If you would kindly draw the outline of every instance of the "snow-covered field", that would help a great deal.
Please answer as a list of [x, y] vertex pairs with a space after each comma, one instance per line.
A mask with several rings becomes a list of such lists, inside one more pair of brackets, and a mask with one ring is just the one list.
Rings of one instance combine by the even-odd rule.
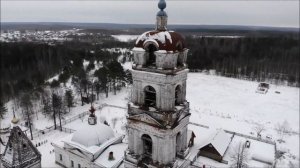
[[139, 35], [113, 35], [111, 36], [118, 40], [122, 42], [127, 42], [132, 40], [136, 40], [137, 39]]
[[[263, 140], [268, 136], [277, 143], [277, 149], [287, 152], [282, 159], [277, 162], [277, 167], [287, 167], [290, 161], [299, 166], [299, 153], [299, 88], [271, 85], [267, 94], [259, 94], [255, 92], [258, 82], [247, 81], [199, 73], [189, 73], [187, 83], [187, 99], [190, 103], [190, 108], [192, 115], [190, 119], [191, 122], [207, 125], [211, 128], [220, 128], [241, 133], [248, 135], [255, 136], [254, 127], [258, 124], [262, 124], [266, 127], [262, 134]], [[124, 124], [126, 124], [126, 110], [113, 107], [105, 107], [100, 111], [96, 111], [100, 121], [105, 119], [114, 129], [116, 133], [125, 133]], [[125, 88], [116, 95], [110, 94], [108, 98], [101, 95], [100, 100], [96, 102], [96, 106], [105, 103], [113, 105], [121, 106], [126, 108], [130, 91], [130, 88]], [[51, 146], [49, 142], [38, 148], [44, 156], [42, 162], [44, 167], [55, 166], [53, 154], [50, 154]], [[294, 133], [283, 137], [285, 143], [278, 143], [277, 141], [280, 137], [274, 129], [276, 124], [284, 122], [286, 120]], [[45, 136], [34, 141], [34, 142], [54, 139], [68, 135], [67, 133], [57, 131], [53, 131]], [[89, 109], [89, 105], [73, 107], [71, 112], [75, 115], [85, 111]], [[82, 122], [79, 118], [65, 127], [74, 128], [77, 122]], [[5, 120], [9, 123], [12, 115], [8, 114]], [[44, 117], [40, 117], [38, 125], [44, 125], [42, 121]], [[280, 94], [274, 92], [279, 90]]]

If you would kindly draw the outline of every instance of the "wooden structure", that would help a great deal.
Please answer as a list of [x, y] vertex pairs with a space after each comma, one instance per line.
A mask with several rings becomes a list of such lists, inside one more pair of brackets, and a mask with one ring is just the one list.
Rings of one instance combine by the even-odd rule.
[[5, 150], [1, 158], [3, 166], [7, 168], [40, 168], [41, 166], [41, 154], [28, 138], [18, 126], [14, 126], [16, 127], [13, 127], [10, 133], [9, 139], [6, 146]]

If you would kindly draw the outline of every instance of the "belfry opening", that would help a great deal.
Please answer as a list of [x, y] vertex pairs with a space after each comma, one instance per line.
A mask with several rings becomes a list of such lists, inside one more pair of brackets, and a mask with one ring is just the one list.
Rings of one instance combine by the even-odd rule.
[[158, 50], [157, 47], [153, 44], [151, 43], [146, 46], [146, 50], [148, 53], [149, 58], [147, 64], [150, 65], [155, 65], [156, 57], [156, 56], [154, 52]]
[[152, 155], [152, 140], [150, 136], [145, 134], [142, 136], [143, 146], [143, 150], [144, 156], [149, 157], [153, 156]]
[[147, 86], [147, 88], [146, 86], [144, 90], [145, 96], [145, 102], [144, 100], [145, 106], [150, 107], [156, 107], [156, 93], [155, 89], [151, 86]]

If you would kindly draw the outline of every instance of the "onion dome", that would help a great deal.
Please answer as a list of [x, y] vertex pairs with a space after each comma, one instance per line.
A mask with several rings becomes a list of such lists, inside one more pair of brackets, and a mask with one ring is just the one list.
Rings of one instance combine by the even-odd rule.
[[16, 124], [19, 122], [19, 119], [18, 119], [14, 116], [12, 120], [11, 119], [11, 123]]
[[20, 120], [16, 118], [14, 110], [13, 111], [13, 119], [11, 121], [12, 124], [17, 124], [19, 121]]
[[85, 124], [82, 128], [76, 131], [73, 136], [71, 140], [74, 142], [78, 143], [87, 147], [94, 146], [98, 146], [104, 143], [114, 137], [114, 133], [112, 129], [108, 126], [107, 125], [98, 123], [99, 124], [93, 125]]
[[[160, 9], [156, 16], [156, 29], [152, 31], [149, 31], [144, 33], [138, 37], [135, 44], [135, 48], [142, 48], [147, 51], [152, 50], [154, 45], [156, 51], [159, 50], [163, 50], [169, 52], [174, 52], [178, 51], [179, 52], [183, 51], [185, 47], [184, 38], [179, 34], [173, 31], [168, 31], [167, 28], [167, 17], [168, 19], [167, 13], [163, 10], [166, 8], [166, 4], [165, 0], [160, 0], [158, 4], [158, 8]], [[151, 49], [148, 48], [151, 46]]]

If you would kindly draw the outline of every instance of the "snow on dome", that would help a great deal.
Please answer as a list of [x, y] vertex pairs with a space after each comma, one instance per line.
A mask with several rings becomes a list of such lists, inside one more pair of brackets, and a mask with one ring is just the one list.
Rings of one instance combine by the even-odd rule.
[[[156, 30], [152, 31], [148, 31], [139, 36], [136, 41], [135, 46], [136, 47], [144, 48], [145, 47], [144, 45], [148, 42], [155, 41], [158, 45], [160, 50], [172, 51], [181, 50], [185, 48], [185, 45], [183, 37], [179, 34], [175, 32], [171, 31], [161, 31]], [[177, 47], [180, 46], [180, 48]]]
[[112, 129], [109, 126], [99, 123], [95, 125], [93, 125], [85, 124], [82, 128], [76, 131], [73, 136], [71, 140], [72, 141], [78, 143], [87, 147], [93, 146], [97, 146], [102, 144], [108, 140], [114, 137], [114, 133]]

